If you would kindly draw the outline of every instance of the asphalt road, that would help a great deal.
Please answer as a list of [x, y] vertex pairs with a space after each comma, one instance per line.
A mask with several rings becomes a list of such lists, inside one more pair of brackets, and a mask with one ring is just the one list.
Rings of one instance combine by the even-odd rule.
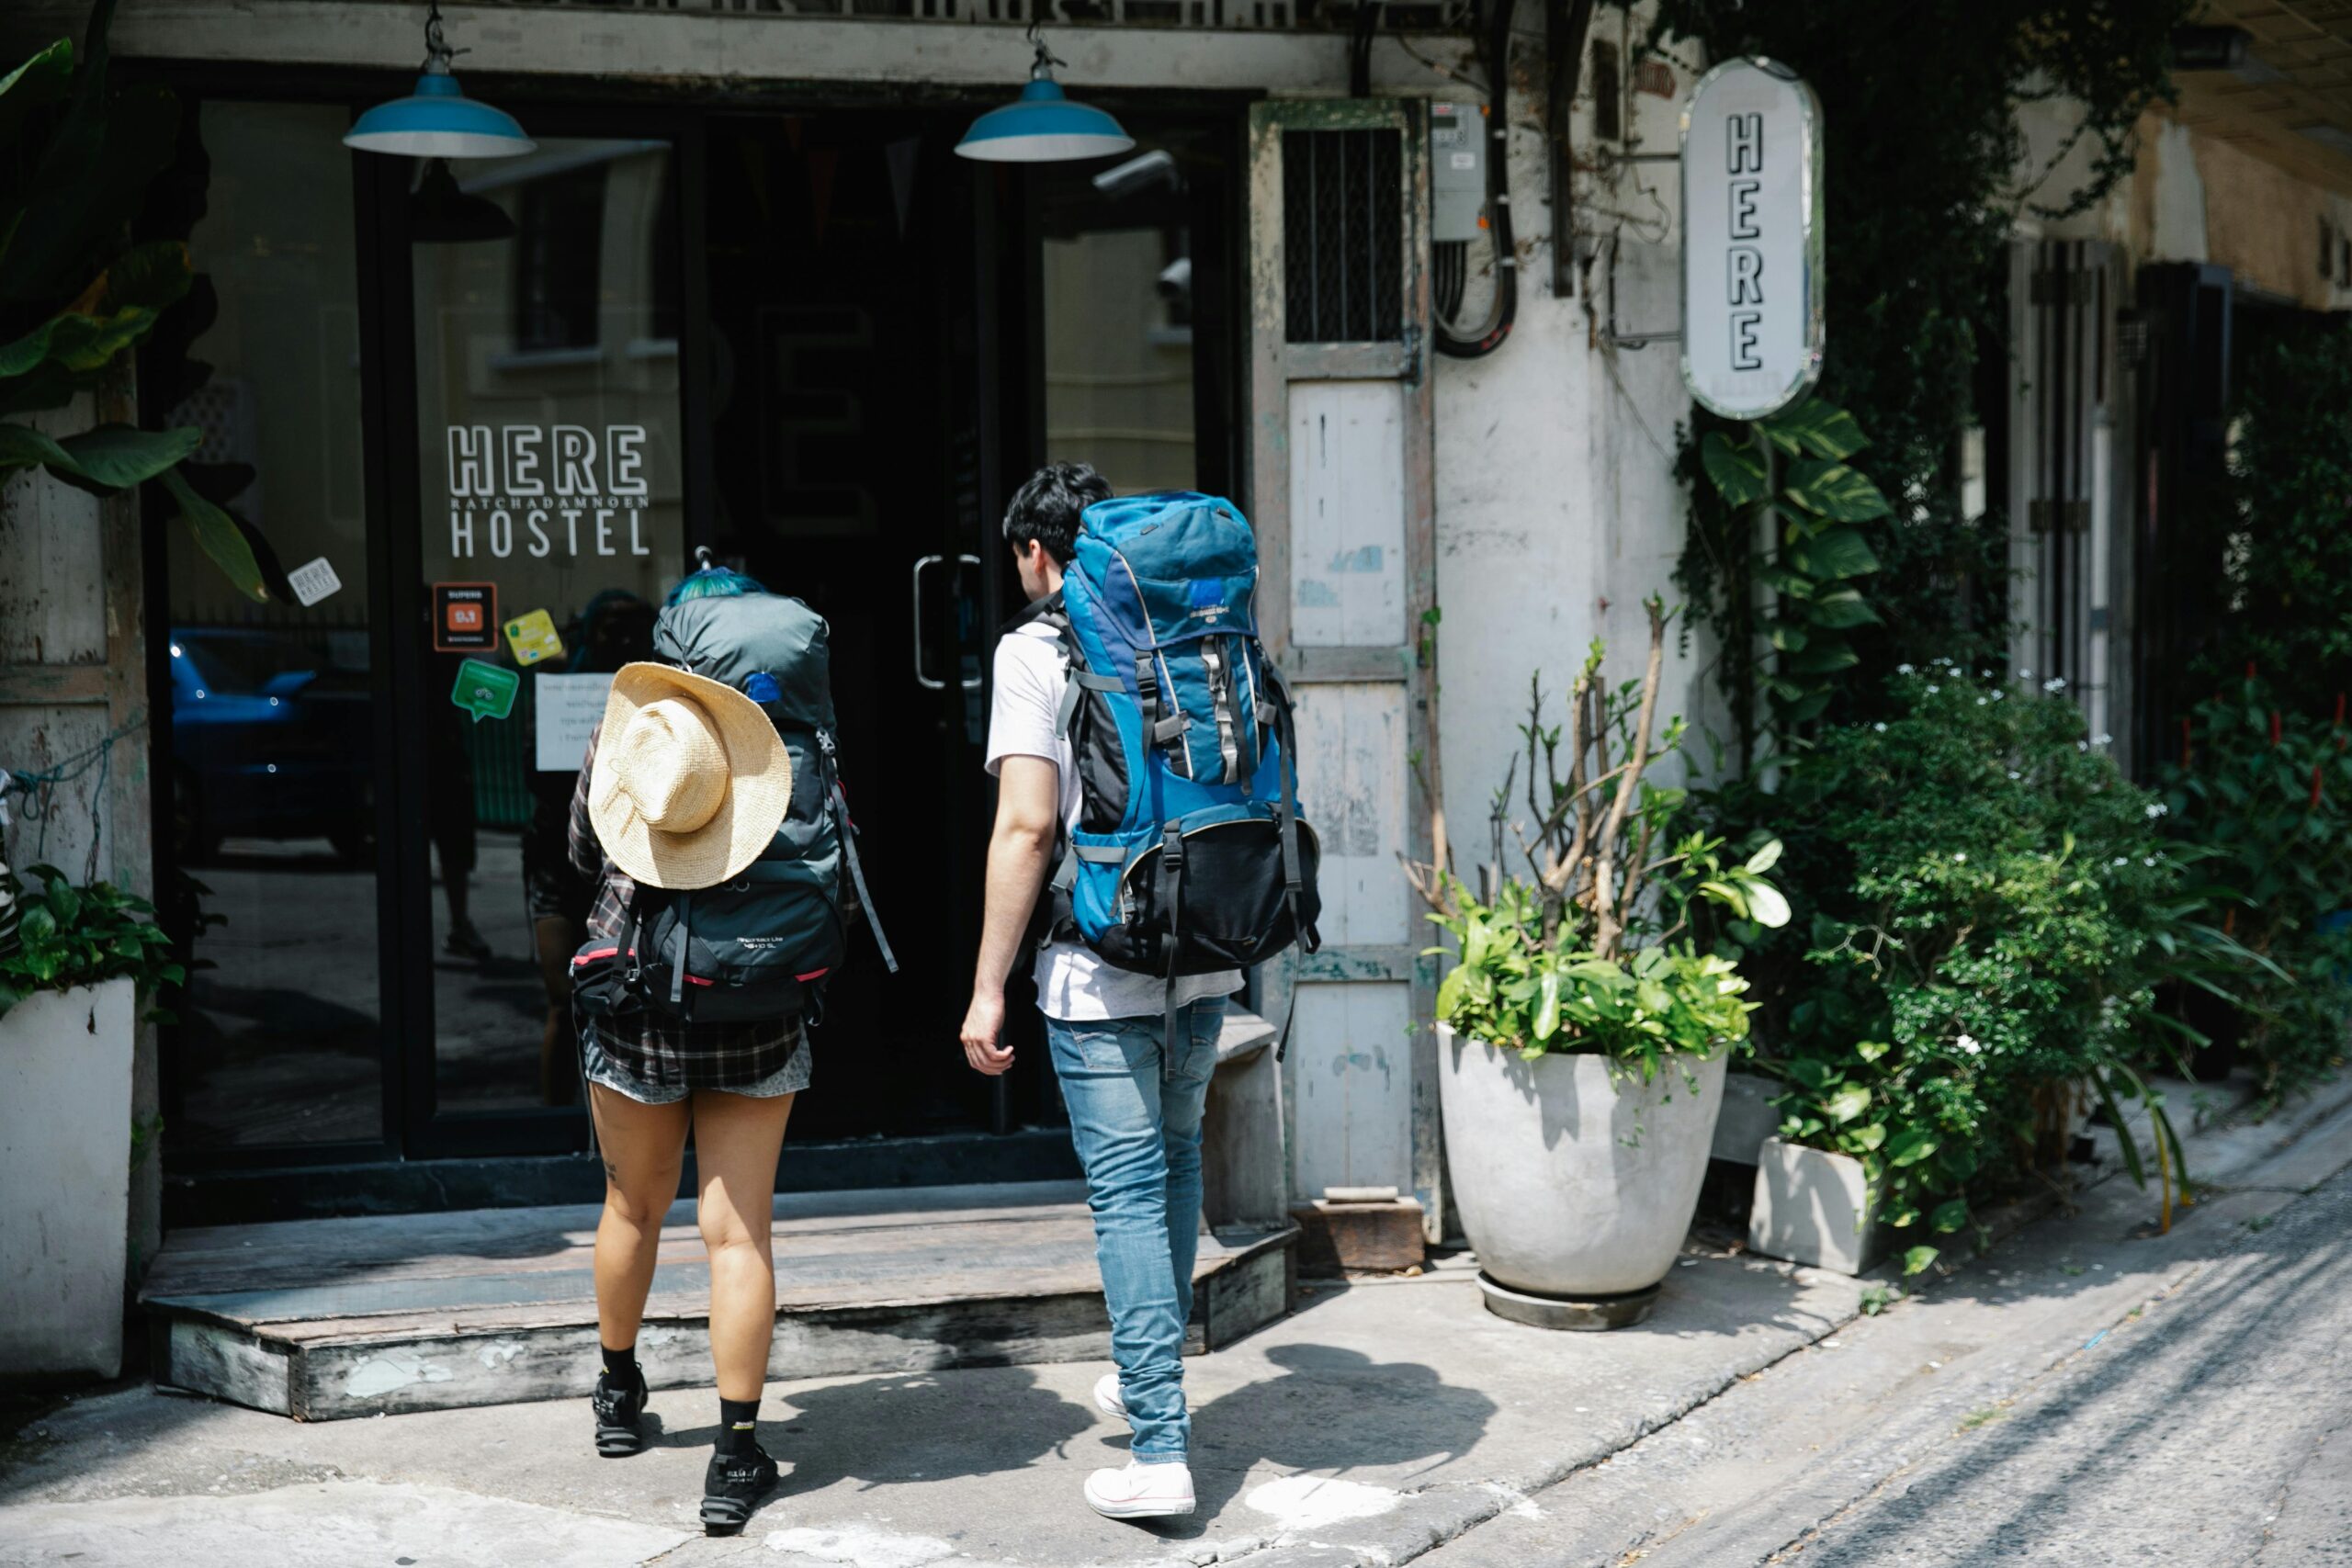
[[2040, 1562], [2098, 1568], [2109, 1564], [2215, 1565], [2352, 1563], [2352, 1170], [2270, 1215], [2267, 1224], [2242, 1224], [2187, 1284], [2134, 1321], [2132, 1332], [2111, 1334], [1826, 1525], [1780, 1557], [1813, 1568]]

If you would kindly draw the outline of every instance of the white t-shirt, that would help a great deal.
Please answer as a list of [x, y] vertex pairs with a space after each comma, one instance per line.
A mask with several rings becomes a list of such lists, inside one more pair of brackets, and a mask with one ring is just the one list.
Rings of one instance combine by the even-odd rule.
[[[1081, 798], [1073, 744], [1056, 733], [1056, 717], [1068, 678], [1055, 629], [1033, 621], [1001, 637], [994, 659], [994, 692], [985, 764], [991, 776], [1000, 774], [1001, 759], [1009, 755], [1042, 757], [1057, 764], [1062, 814], [1067, 829], [1080, 820]], [[1039, 1006], [1048, 1018], [1067, 1021], [1160, 1015], [1166, 1003], [1165, 981], [1110, 965], [1080, 942], [1063, 939], [1039, 951], [1035, 966]], [[1179, 979], [1176, 997], [1180, 1004], [1205, 997], [1228, 995], [1241, 988], [1244, 977], [1236, 969]]]

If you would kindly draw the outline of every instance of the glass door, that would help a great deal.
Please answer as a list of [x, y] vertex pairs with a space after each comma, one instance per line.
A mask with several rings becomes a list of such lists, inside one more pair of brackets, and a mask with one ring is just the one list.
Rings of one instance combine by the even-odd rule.
[[569, 865], [566, 823], [585, 742], [617, 667], [650, 656], [654, 613], [685, 570], [686, 531], [679, 151], [670, 137], [541, 135], [536, 152], [493, 162], [418, 167], [397, 211], [406, 242], [413, 352], [416, 525], [405, 615], [415, 639], [413, 676], [397, 694], [413, 752], [411, 829], [401, 842], [410, 996], [418, 1004], [408, 1034], [412, 1150], [507, 1152], [572, 1145], [581, 1134], [567, 976], [594, 888]]
[[379, 977], [376, 697], [383, 671], [364, 476], [359, 288], [352, 157], [339, 141], [350, 116], [341, 105], [188, 100], [177, 160], [158, 180], [141, 239], [185, 238], [198, 278], [141, 352], [139, 380], [151, 423], [202, 430], [203, 445], [185, 469], [194, 486], [259, 532], [281, 572], [323, 562], [303, 576], [309, 592], [258, 605], [236, 592], [175, 523], [152, 534], [149, 591], [160, 908], [186, 946], [191, 973], [165, 1052], [165, 1116], [175, 1161], [232, 1161], [271, 1147], [322, 1160], [379, 1146], [386, 1133], [386, 999]]

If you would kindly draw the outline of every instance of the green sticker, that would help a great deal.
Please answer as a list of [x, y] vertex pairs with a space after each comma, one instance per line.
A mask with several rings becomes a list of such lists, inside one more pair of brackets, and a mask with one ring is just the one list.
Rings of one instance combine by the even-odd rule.
[[477, 724], [484, 718], [505, 718], [511, 712], [521, 681], [519, 672], [469, 658], [461, 663], [450, 697], [455, 705], [472, 714]]

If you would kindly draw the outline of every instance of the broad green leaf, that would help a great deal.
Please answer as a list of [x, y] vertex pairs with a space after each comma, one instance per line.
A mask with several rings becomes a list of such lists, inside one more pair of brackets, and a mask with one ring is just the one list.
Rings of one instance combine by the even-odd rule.
[[1759, 580], [1775, 592], [1785, 596], [1808, 601], [1817, 592], [1818, 585], [1811, 577], [1776, 566], [1764, 569], [1758, 573]]
[[1797, 652], [1804, 649], [1808, 640], [1805, 633], [1800, 626], [1786, 620], [1776, 619], [1769, 623], [1766, 629], [1770, 644], [1774, 649], [1783, 652]]
[[1940, 1204], [1934, 1210], [1930, 1218], [1931, 1229], [1939, 1234], [1950, 1234], [1960, 1230], [1966, 1224], [1969, 1217], [1969, 1206], [1964, 1199], [1954, 1199]]
[[1861, 626], [1880, 624], [1881, 618], [1855, 588], [1838, 588], [1818, 595], [1811, 603], [1805, 616], [1815, 626], [1834, 629], [1849, 629]]
[[1887, 1148], [1889, 1163], [1899, 1168], [1913, 1165], [1933, 1154], [1939, 1145], [1939, 1141], [1935, 1132], [1929, 1128], [1915, 1127], [1906, 1130], [1895, 1137]]
[[1764, 927], [1777, 929], [1786, 926], [1791, 919], [1792, 910], [1785, 897], [1778, 888], [1770, 883], [1757, 879], [1744, 883], [1747, 907], [1747, 918]]
[[1940, 1251], [1934, 1247], [1922, 1245], [1911, 1247], [1904, 1254], [1904, 1271], [1906, 1277], [1921, 1273], [1933, 1264]]
[[1452, 1022], [1458, 1015], [1469, 970], [1466, 965], [1457, 965], [1449, 972], [1440, 987], [1435, 1001], [1435, 1015], [1442, 1021]]
[[186, 243], [176, 241], [158, 241], [132, 247], [112, 261], [94, 286], [109, 313], [136, 309], [158, 312], [177, 302], [187, 291], [193, 280], [193, 268]]
[[1886, 1055], [1892, 1049], [1891, 1044], [1882, 1042], [1864, 1041], [1856, 1043], [1855, 1050], [1864, 1062], [1873, 1062]]
[[72, 464], [72, 458], [55, 440], [43, 433], [27, 426], [13, 424], [0, 424], [0, 472], [48, 464]]
[[1559, 1025], [1561, 973], [1556, 969], [1546, 970], [1542, 977], [1538, 1007], [1533, 1022], [1533, 1032], [1538, 1041], [1548, 1041], [1557, 1032]]
[[1860, 522], [1889, 514], [1893, 510], [1878, 488], [1868, 477], [1843, 463], [1818, 459], [1805, 459], [1792, 465], [1781, 494], [1806, 511], [1835, 521]]
[[1881, 565], [1860, 532], [1848, 527], [1832, 527], [1812, 538], [1789, 547], [1790, 564], [1815, 579], [1848, 579], [1877, 571]]
[[133, 306], [118, 311], [94, 313], [68, 310], [55, 314], [19, 338], [0, 346], [0, 378], [25, 376], [45, 363], [52, 363], [70, 372], [89, 372], [103, 368], [146, 333], [156, 319], [156, 310]]
[[59, 39], [0, 78], [0, 147], [15, 147], [24, 118], [32, 109], [62, 96], [70, 85], [74, 50], [71, 39]]
[[1740, 888], [1729, 883], [1710, 879], [1701, 883], [1700, 888], [1702, 892], [1729, 907], [1741, 919], [1750, 918], [1747, 898]]
[[1819, 458], [1846, 459], [1868, 445], [1868, 439], [1849, 412], [1816, 397], [1758, 423], [1783, 450], [1794, 452], [1801, 446]]
[[1782, 669], [1790, 674], [1799, 676], [1815, 676], [1830, 674], [1860, 663], [1860, 655], [1842, 639], [1833, 641], [1816, 642], [1801, 652], [1790, 655], [1783, 660]]
[[202, 431], [192, 427], [149, 433], [128, 424], [109, 423], [61, 439], [57, 444], [66, 460], [50, 460], [48, 467], [61, 478], [85, 480], [90, 487], [109, 491], [123, 489], [157, 476], [194, 454], [203, 442]]
[[187, 524], [200, 547], [237, 590], [256, 601], [266, 602], [268, 594], [256, 559], [242, 530], [229, 514], [197, 493], [176, 468], [165, 469], [159, 479], [178, 505], [181, 516]]
[[1783, 841], [1774, 837], [1757, 850], [1745, 863], [1744, 869], [1750, 874], [1760, 876], [1769, 872], [1777, 864], [1784, 852]]
[[1875, 1151], [1883, 1145], [1886, 1137], [1886, 1129], [1883, 1124], [1873, 1123], [1851, 1131], [1846, 1135], [1854, 1145], [1867, 1151]]
[[1810, 1057], [1796, 1057], [1786, 1063], [1786, 1070], [1791, 1078], [1808, 1089], [1818, 1093], [1826, 1086], [1830, 1076], [1829, 1068], [1823, 1061]]
[[1734, 446], [1721, 431], [1709, 431], [1702, 445], [1702, 464], [1709, 478], [1726, 503], [1741, 507], [1763, 500], [1767, 493], [1764, 465], [1754, 453]]
[[1823, 1110], [1834, 1122], [1840, 1123], [1849, 1122], [1869, 1110], [1872, 1096], [1867, 1087], [1858, 1084], [1848, 1084], [1839, 1088], [1823, 1101]]

